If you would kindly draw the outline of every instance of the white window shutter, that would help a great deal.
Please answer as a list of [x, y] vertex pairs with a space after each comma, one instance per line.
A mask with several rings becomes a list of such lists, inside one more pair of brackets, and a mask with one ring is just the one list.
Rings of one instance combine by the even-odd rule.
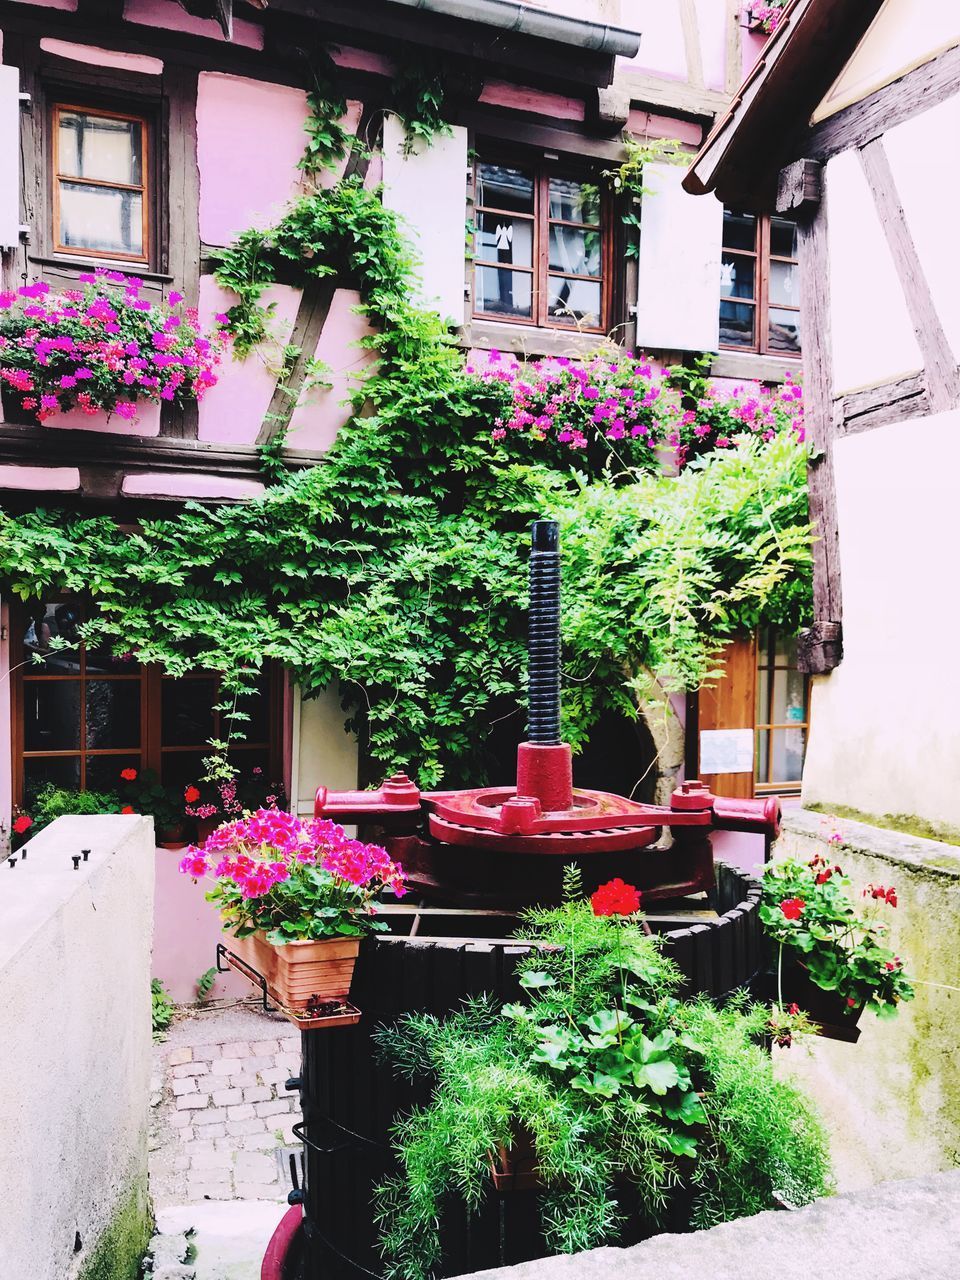
[[20, 89], [18, 68], [0, 64], [0, 249], [8, 249], [19, 245], [20, 227], [19, 199], [20, 191]]
[[656, 349], [717, 351], [719, 338], [719, 291], [723, 209], [715, 196], [691, 196], [680, 187], [686, 169], [679, 165], [648, 163], [644, 168], [643, 182], [649, 193], [642, 200], [637, 311], [637, 345], [641, 350]]
[[464, 309], [466, 189], [467, 169], [467, 130], [454, 126], [451, 136], [437, 136], [428, 147], [419, 142], [411, 155], [403, 155], [404, 127], [395, 115], [388, 114], [384, 123], [383, 146], [384, 205], [403, 217], [401, 228], [410, 240], [419, 259], [419, 301], [438, 310], [443, 317], [462, 325]]

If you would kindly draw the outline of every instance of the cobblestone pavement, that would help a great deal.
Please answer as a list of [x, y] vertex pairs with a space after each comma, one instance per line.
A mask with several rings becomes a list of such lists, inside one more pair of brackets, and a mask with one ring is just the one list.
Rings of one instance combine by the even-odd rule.
[[151, 1191], [157, 1208], [209, 1200], [251, 1199], [284, 1201], [290, 1185], [286, 1148], [298, 1147], [291, 1128], [300, 1118], [298, 1093], [287, 1093], [283, 1083], [300, 1071], [300, 1037], [285, 1018], [244, 1005], [192, 1009], [177, 1016], [164, 1041], [154, 1045], [150, 1171]]

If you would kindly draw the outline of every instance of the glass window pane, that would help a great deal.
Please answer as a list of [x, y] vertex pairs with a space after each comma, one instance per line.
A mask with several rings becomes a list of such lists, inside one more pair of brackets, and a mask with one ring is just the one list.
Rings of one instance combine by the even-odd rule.
[[534, 206], [534, 185], [532, 175], [519, 169], [480, 162], [477, 166], [476, 189], [476, 204], [508, 211], [532, 213]]
[[580, 324], [594, 328], [600, 325], [601, 287], [599, 282], [570, 279], [551, 275], [548, 280], [549, 295], [548, 310], [552, 319], [571, 324]]
[[217, 700], [217, 683], [215, 679], [162, 679], [161, 705], [161, 746], [178, 746], [182, 745], [201, 746], [209, 741], [214, 731], [213, 705]]
[[190, 784], [198, 785], [206, 770], [203, 764], [203, 757], [210, 754], [209, 749], [192, 752], [170, 751], [163, 752], [161, 758], [161, 780], [165, 786], [182, 793], [183, 788]]
[[562, 178], [551, 178], [549, 184], [549, 217], [569, 221], [585, 223], [598, 224], [600, 219], [600, 200], [598, 187], [594, 184]]
[[796, 224], [791, 221], [773, 217], [771, 221], [770, 230], [770, 251], [772, 256], [794, 258], [798, 257], [797, 246], [797, 231]]
[[801, 350], [800, 333], [800, 315], [799, 311], [771, 307], [769, 311], [768, 346], [770, 351], [799, 355]]
[[755, 320], [755, 308], [749, 304], [722, 300], [720, 306], [720, 341], [723, 345], [753, 347], [755, 344], [754, 328]]
[[722, 295], [736, 297], [755, 298], [755, 259], [739, 255], [724, 253], [722, 257], [720, 279]]
[[[238, 700], [237, 707], [238, 712], [245, 713], [248, 719], [236, 721], [236, 732], [240, 735], [237, 741], [253, 743], [267, 742], [269, 738], [269, 698], [265, 692], [260, 695]], [[229, 720], [226, 713], [222, 713], [221, 717], [224, 733], [229, 728]]]
[[115, 793], [122, 784], [120, 776], [121, 771], [128, 768], [141, 769], [141, 759], [139, 753], [123, 754], [86, 757], [86, 790]]
[[599, 276], [601, 271], [601, 243], [599, 231], [585, 231], [555, 224], [550, 226], [549, 235], [549, 267], [574, 274]]
[[797, 729], [770, 730], [772, 741], [773, 773], [772, 782], [777, 783], [800, 782], [802, 777], [805, 737], [805, 730]]
[[769, 671], [761, 668], [758, 672], [757, 693], [757, 702], [756, 719], [759, 724], [767, 723], [769, 688]]
[[86, 248], [106, 253], [113, 252], [138, 256], [143, 254], [142, 197], [139, 192], [87, 185], [63, 180], [60, 184], [60, 209], [59, 244], [69, 248]]
[[741, 249], [756, 251], [756, 229], [757, 221], [755, 215], [725, 209], [723, 221], [723, 247], [731, 249]]
[[500, 267], [477, 266], [476, 271], [476, 308], [479, 312], [528, 318], [532, 318], [532, 275]]
[[46, 783], [51, 783], [57, 787], [69, 790], [79, 789], [80, 773], [80, 757], [42, 759], [28, 758], [24, 760], [24, 807], [29, 814], [38, 792]]
[[762, 784], [768, 780], [769, 754], [769, 730], [757, 731], [756, 740], [756, 780]]
[[58, 142], [59, 172], [65, 175], [133, 185], [141, 185], [143, 168], [142, 145], [142, 126], [139, 121], [119, 119], [74, 111], [62, 111], [59, 116], [59, 135]]
[[804, 722], [806, 713], [806, 682], [803, 673], [794, 669], [787, 670], [777, 669], [774, 674], [773, 723], [782, 724], [790, 724]]
[[797, 638], [778, 630], [771, 629], [767, 636], [772, 636], [775, 642], [775, 651], [774, 660], [776, 666], [797, 667]]
[[515, 219], [502, 215], [480, 212], [477, 217], [477, 227], [475, 239], [475, 256], [482, 260], [532, 267], [533, 229], [533, 220]]
[[[43, 671], [59, 674], [79, 673], [79, 648], [58, 652], [50, 650], [50, 641], [55, 638], [63, 640], [75, 646], [79, 645], [78, 625], [82, 619], [78, 607], [71, 603], [52, 601], [32, 606], [23, 638], [23, 661], [27, 663], [25, 674]], [[35, 657], [43, 658], [42, 663], [34, 662]]]
[[38, 680], [24, 680], [23, 687], [24, 748], [27, 751], [46, 751], [77, 750], [80, 745], [81, 707], [79, 680]]
[[140, 680], [89, 680], [86, 685], [86, 745], [88, 749], [140, 748]]
[[769, 298], [771, 304], [783, 304], [794, 307], [799, 306], [799, 271], [797, 265], [773, 261], [770, 265]]
[[100, 673], [130, 675], [139, 673], [140, 666], [133, 654], [129, 653], [115, 656], [107, 649], [98, 649], [92, 650], [88, 648], [85, 653], [86, 673], [90, 675]]

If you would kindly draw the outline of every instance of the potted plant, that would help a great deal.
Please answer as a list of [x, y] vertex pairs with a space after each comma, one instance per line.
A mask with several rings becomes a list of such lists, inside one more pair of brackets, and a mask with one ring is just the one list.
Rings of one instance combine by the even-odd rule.
[[206, 897], [219, 907], [231, 954], [265, 980], [268, 992], [290, 1017], [306, 1013], [310, 1022], [323, 1019], [325, 1007], [333, 1005], [329, 1016], [337, 1018], [348, 993], [361, 937], [387, 926], [376, 918], [374, 898], [386, 889], [401, 897], [405, 891], [402, 870], [381, 847], [348, 838], [341, 827], [327, 820], [306, 821], [275, 808], [257, 810], [217, 828], [201, 846], [190, 847], [179, 869], [197, 880], [210, 878], [213, 883]]
[[139, 770], [133, 767], [127, 767], [120, 771], [120, 795], [125, 811], [152, 815], [154, 819], [156, 839], [159, 847], [174, 850], [184, 848], [187, 843], [185, 836], [185, 818], [182, 806], [178, 804], [171, 792], [161, 784], [156, 771], [152, 769]]
[[282, 783], [269, 782], [261, 766], [255, 766], [248, 772], [236, 771], [231, 764], [216, 757], [210, 757], [205, 762], [212, 771], [207, 777], [188, 784], [183, 791], [184, 813], [195, 822], [198, 842], [203, 842], [221, 823], [236, 820], [246, 812], [262, 808], [285, 808], [286, 794]]
[[818, 854], [806, 864], [792, 858], [766, 867], [762, 881], [763, 895], [759, 913], [766, 932], [777, 945], [775, 991], [778, 1007], [791, 1002], [806, 1012], [824, 1036], [854, 1042], [859, 1038], [858, 1022], [863, 1009], [869, 1006], [881, 1019], [895, 1016], [902, 1001], [912, 999], [914, 992], [904, 972], [902, 960], [885, 944], [889, 927], [881, 915], [898, 904], [895, 888], [869, 885], [863, 892], [869, 906], [860, 912], [848, 894], [849, 883], [840, 866]]
[[639, 893], [615, 880], [584, 902], [575, 871], [567, 876], [568, 900], [561, 908], [530, 912], [519, 932], [521, 941], [536, 944], [517, 966], [523, 999], [503, 1006], [487, 996], [472, 999], [446, 1018], [413, 1012], [374, 1033], [380, 1052], [408, 1080], [426, 1079], [432, 1091], [425, 1102], [398, 1119], [394, 1131], [398, 1173], [376, 1188], [374, 1206], [388, 1278], [427, 1280], [440, 1258], [443, 1212], [454, 1193], [475, 1209], [489, 1192], [538, 1191], [544, 1244], [551, 1252], [573, 1252], [623, 1241], [623, 1231], [700, 1226], [774, 1207], [777, 1196], [805, 1204], [830, 1186], [826, 1134], [797, 1086], [775, 1077], [767, 1044], [771, 1033], [769, 1008], [734, 1000], [719, 1010], [706, 1000], [680, 1001], [674, 997], [682, 978], [655, 938], [644, 934], [637, 915]]
[[777, 28], [788, 0], [746, 0], [743, 11], [748, 30], [772, 34]]
[[217, 380], [216, 371], [226, 339], [225, 316], [217, 318], [217, 329], [208, 337], [201, 332], [196, 311], [182, 306], [182, 295], [171, 291], [166, 304], [141, 298], [142, 281], [117, 271], [102, 268], [79, 277], [82, 288], [56, 293], [41, 279], [11, 292], [0, 292], [0, 386], [6, 420], [44, 423], [74, 409], [90, 417], [103, 412], [131, 422], [137, 418], [139, 401], [160, 405], [165, 401], [199, 400]]

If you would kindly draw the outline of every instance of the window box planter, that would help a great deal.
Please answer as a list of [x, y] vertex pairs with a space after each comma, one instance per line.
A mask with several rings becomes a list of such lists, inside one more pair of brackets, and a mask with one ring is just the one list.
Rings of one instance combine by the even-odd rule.
[[155, 436], [159, 434], [161, 410], [160, 403], [146, 399], [136, 401], [136, 416], [131, 419], [125, 419], [119, 415], [102, 409], [94, 413], [85, 413], [79, 408], [73, 408], [57, 414], [42, 425], [35, 411], [22, 408], [22, 393], [18, 393], [6, 384], [1, 384], [0, 391], [4, 423], [31, 426], [45, 425], [53, 428], [101, 431], [108, 426], [112, 429], [122, 428], [124, 434]]
[[[244, 938], [226, 934], [226, 946], [231, 951], [264, 979], [269, 995], [289, 1014], [297, 1015], [316, 1007], [318, 1002], [333, 1002], [343, 1005], [349, 994], [355, 963], [359, 950], [359, 937], [338, 937], [315, 941], [297, 941], [278, 946], [269, 942], [264, 933], [259, 931]], [[331, 1025], [330, 1019], [351, 1016], [345, 1009], [319, 1018], [326, 1025]]]

